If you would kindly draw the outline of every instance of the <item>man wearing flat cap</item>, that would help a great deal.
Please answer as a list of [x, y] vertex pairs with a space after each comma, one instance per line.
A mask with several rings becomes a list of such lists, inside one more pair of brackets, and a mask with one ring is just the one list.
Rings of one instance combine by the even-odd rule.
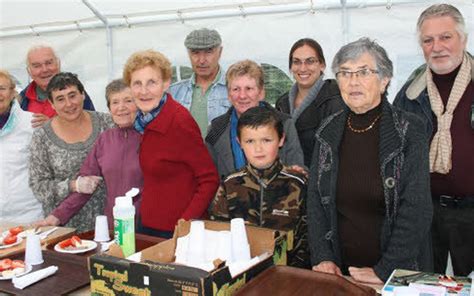
[[193, 31], [187, 35], [184, 44], [187, 49], [193, 70], [191, 78], [177, 82], [170, 87], [169, 91], [175, 99], [189, 110], [200, 127], [202, 135], [205, 136], [207, 127], [214, 118], [226, 112], [230, 106], [227, 96], [227, 91], [225, 79], [225, 72], [220, 68], [219, 61], [222, 52], [221, 39], [219, 34], [216, 30], [212, 30], [205, 28], [201, 28]]

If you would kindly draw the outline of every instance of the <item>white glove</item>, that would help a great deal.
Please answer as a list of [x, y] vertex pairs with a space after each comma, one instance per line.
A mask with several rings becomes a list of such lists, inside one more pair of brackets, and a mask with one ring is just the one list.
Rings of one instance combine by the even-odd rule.
[[102, 177], [96, 176], [79, 176], [76, 180], [76, 192], [81, 193], [88, 194], [92, 194], [95, 190], [99, 184], [102, 179]]

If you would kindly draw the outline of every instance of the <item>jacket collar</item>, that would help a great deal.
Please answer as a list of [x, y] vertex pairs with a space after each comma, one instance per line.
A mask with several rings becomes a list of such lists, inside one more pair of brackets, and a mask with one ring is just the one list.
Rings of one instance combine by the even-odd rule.
[[262, 170], [257, 169], [252, 166], [251, 164], [247, 164], [246, 166], [249, 173], [252, 178], [256, 179], [259, 184], [263, 184], [265, 187], [273, 181], [278, 175], [281, 171], [283, 167], [283, 166], [279, 160], [277, 159], [269, 168]]
[[29, 100], [38, 101], [38, 99], [36, 89], [37, 85], [35, 81], [34, 80], [27, 86], [26, 91], [26, 96]]
[[[225, 75], [223, 75], [222, 67], [219, 64], [219, 69], [217, 74], [210, 86], [212, 87], [213, 86], [219, 84], [225, 86], [226, 86], [226, 82]], [[191, 87], [195, 85], [196, 83], [196, 76], [194, 72], [193, 72], [189, 80], [189, 86]]]
[[321, 124], [317, 132], [316, 131], [316, 136], [321, 142], [321, 139], [329, 145], [333, 150], [337, 151], [343, 135], [346, 122], [347, 122], [347, 118], [349, 111], [349, 109], [345, 104], [341, 111], [339, 111], [327, 117]]
[[379, 132], [380, 136], [379, 145], [379, 150], [380, 164], [383, 165], [383, 162], [386, 162], [394, 156], [393, 152], [399, 149], [402, 145], [402, 139], [404, 139], [404, 133], [406, 133], [406, 127], [400, 120], [399, 113], [396, 113], [392, 106], [385, 97], [382, 100], [382, 115], [380, 123]]
[[[426, 88], [427, 87], [426, 82], [426, 70], [427, 64], [423, 64], [423, 65], [417, 68], [409, 77], [413, 77], [412, 81], [406, 91], [406, 95], [408, 99], [413, 100], [417, 99], [420, 95]], [[474, 60], [471, 55], [467, 53], [468, 56], [471, 60], [471, 81], [474, 81]]]

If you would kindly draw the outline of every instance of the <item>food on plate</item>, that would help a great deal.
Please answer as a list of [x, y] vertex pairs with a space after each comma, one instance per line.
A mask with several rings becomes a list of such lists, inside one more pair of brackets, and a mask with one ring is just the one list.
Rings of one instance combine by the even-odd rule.
[[72, 242], [70, 238], [65, 240], [64, 240], [60, 242], [59, 243], [59, 247], [63, 249], [65, 249], [70, 246], [72, 246]]
[[70, 238], [62, 241], [58, 243], [58, 244], [61, 249], [68, 250], [76, 250], [85, 249], [89, 247], [89, 245], [83, 243], [81, 239], [77, 236], [74, 236]]
[[9, 232], [10, 234], [15, 236], [24, 231], [24, 228], [22, 226], [19, 226], [9, 229]]
[[12, 233], [7, 233], [6, 236], [4, 236], [0, 237], [0, 246], [4, 246], [13, 244], [17, 242], [17, 236], [15, 235], [10, 234]]
[[0, 260], [0, 276], [3, 277], [13, 277], [13, 276], [21, 274], [25, 272], [25, 263], [21, 260], [12, 260], [7, 258], [7, 259]]
[[82, 241], [78, 236], [74, 236], [71, 238], [71, 242], [73, 246], [78, 247], [82, 246]]
[[0, 271], [2, 271], [10, 269], [12, 265], [12, 260], [10, 259], [4, 259], [0, 261]]
[[24, 261], [20, 260], [13, 260], [12, 263], [12, 267], [15, 268], [24, 268], [25, 266], [25, 265]]

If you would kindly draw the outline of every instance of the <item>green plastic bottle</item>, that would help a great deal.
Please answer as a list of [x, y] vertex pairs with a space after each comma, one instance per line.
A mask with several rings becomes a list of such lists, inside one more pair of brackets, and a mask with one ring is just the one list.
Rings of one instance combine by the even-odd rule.
[[134, 224], [135, 208], [132, 202], [132, 197], [127, 192], [127, 196], [123, 196], [115, 198], [115, 206], [113, 207], [114, 225], [114, 239], [116, 244], [120, 246], [122, 250], [125, 257], [127, 257], [135, 253], [135, 222]]

